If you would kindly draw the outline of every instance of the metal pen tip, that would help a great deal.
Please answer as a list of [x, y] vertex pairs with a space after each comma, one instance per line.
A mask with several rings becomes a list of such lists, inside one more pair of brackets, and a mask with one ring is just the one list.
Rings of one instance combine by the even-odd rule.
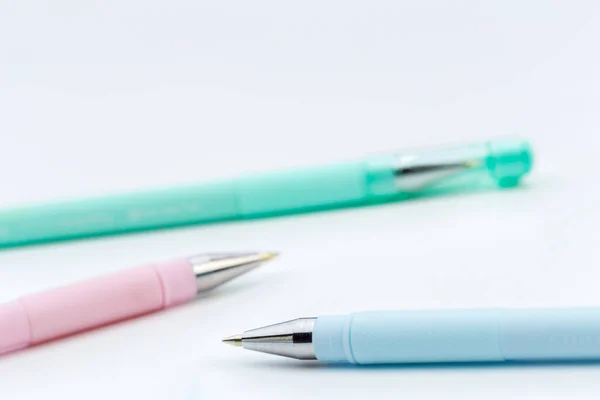
[[225, 343], [237, 347], [242, 347], [248, 350], [305, 360], [312, 360], [316, 359], [313, 341], [313, 332], [316, 318], [300, 318], [297, 319], [246, 331], [241, 334], [234, 335], [221, 340]]
[[222, 338], [222, 342], [236, 347], [242, 347], [242, 335], [240, 334], [236, 334], [223, 339]]
[[264, 253], [260, 253], [259, 256], [260, 260], [263, 261], [267, 261], [279, 256], [279, 253], [275, 252], [266, 252]]
[[482, 166], [482, 162], [478, 160], [469, 160], [467, 161], [466, 161], [462, 164], [467, 168], [477, 168]]
[[279, 253], [271, 252], [257, 252], [255, 253], [228, 254], [224, 253], [220, 254], [219, 253], [195, 256], [188, 259], [192, 266], [196, 278], [197, 288], [198, 292], [203, 292], [214, 288], [241, 275], [254, 269], [266, 262], [276, 257]]

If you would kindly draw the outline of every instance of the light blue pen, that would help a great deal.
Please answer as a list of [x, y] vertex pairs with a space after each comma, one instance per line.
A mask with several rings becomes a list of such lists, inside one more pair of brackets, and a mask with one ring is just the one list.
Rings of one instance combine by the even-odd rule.
[[345, 315], [298, 319], [248, 331], [226, 338], [224, 342], [251, 350], [305, 360], [317, 360], [328, 363], [379, 364], [467, 362], [538, 361], [581, 360], [600, 359], [600, 308], [566, 308], [562, 309], [491, 309], [469, 310], [383, 311], [363, 312]]

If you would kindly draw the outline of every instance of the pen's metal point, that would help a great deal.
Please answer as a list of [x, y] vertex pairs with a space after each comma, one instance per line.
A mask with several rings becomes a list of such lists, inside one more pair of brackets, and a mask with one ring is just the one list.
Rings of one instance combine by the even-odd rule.
[[261, 261], [265, 261], [270, 260], [278, 256], [279, 254], [280, 253], [272, 252], [266, 252], [260, 254], [259, 257]]
[[242, 347], [242, 335], [240, 334], [236, 334], [238, 335], [233, 335], [226, 338], [222, 339], [222, 342], [236, 347]]
[[474, 168], [479, 167], [483, 164], [479, 161], [477, 160], [469, 160], [464, 162], [464, 166], [468, 168]]
[[255, 252], [255, 253], [231, 254], [232, 255], [220, 254], [216, 254], [207, 256], [203, 255], [196, 256], [189, 259], [196, 277], [197, 287], [198, 292], [207, 291], [256, 268], [265, 262], [277, 256], [279, 253], [271, 252]]

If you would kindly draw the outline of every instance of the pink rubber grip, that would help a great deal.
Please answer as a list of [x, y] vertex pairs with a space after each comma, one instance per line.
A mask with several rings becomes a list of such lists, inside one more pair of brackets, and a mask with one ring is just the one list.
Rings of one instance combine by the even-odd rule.
[[76, 284], [26, 296], [18, 300], [0, 306], [0, 354], [6, 353], [51, 340], [153, 312], [187, 302], [195, 297], [197, 288], [193, 271], [188, 261], [184, 259], [131, 269], [93, 279]]

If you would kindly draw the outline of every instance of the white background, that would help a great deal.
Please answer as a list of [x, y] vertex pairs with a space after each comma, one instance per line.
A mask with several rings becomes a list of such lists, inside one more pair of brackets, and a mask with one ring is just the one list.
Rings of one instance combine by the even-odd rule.
[[535, 170], [524, 187], [513, 191], [475, 194], [267, 220], [223, 224], [11, 250], [0, 252], [0, 300], [134, 265], [208, 250], [281, 250], [282, 258], [194, 303], [162, 313], [0, 358], [0, 399], [83, 399], [344, 398], [599, 398], [600, 364], [436, 367], [336, 368], [254, 354], [219, 344], [222, 336], [295, 317], [376, 309], [465, 307], [600, 305], [598, 236], [600, 191], [598, 183], [600, 132], [600, 3], [592, 1], [441, 1], [404, 2], [309, 1], [297, 2], [108, 1], [96, 3], [73, 1], [2, 1], [0, 5], [0, 205], [6, 205], [200, 181], [248, 172], [329, 162], [417, 146], [481, 140], [511, 133], [531, 139], [537, 154]]

